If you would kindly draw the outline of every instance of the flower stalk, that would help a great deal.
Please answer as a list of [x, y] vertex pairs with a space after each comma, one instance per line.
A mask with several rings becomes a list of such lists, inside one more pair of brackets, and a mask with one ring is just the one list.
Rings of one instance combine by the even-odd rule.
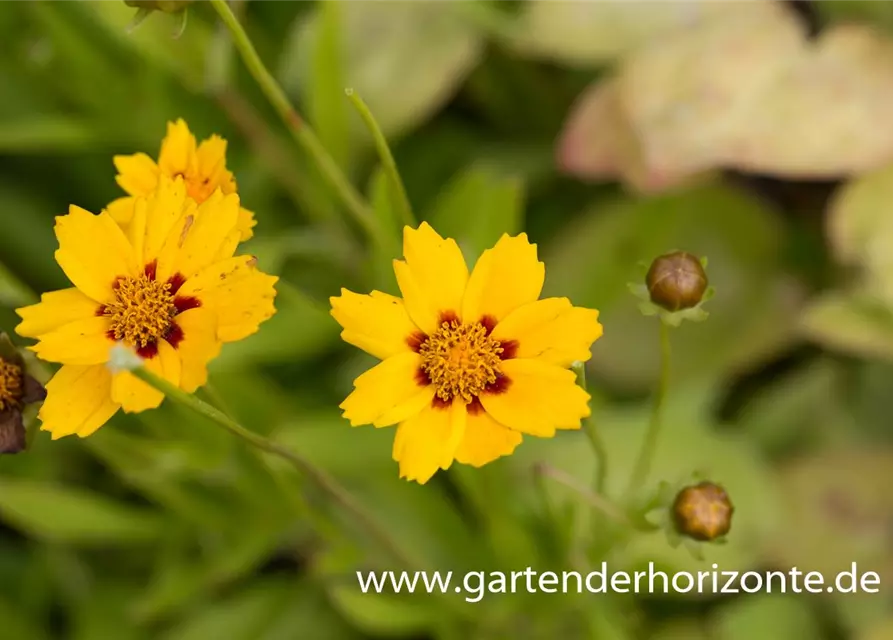
[[[605, 444], [592, 413], [583, 421], [583, 429], [595, 454], [597, 467], [594, 482], [594, 489], [597, 494], [604, 495], [606, 486], [608, 470], [608, 456]], [[583, 390], [588, 392], [585, 367], [585, 363], [579, 362], [572, 367], [577, 376], [577, 381]], [[592, 402], [590, 399], [590, 411]]]
[[375, 243], [382, 243], [382, 232], [377, 223], [374, 214], [312, 130], [291, 104], [284, 91], [263, 63], [248, 35], [225, 0], [209, 0], [211, 4], [226, 26], [247, 68], [273, 107], [285, 124], [294, 139], [315, 162], [322, 176], [339, 197], [354, 219]]
[[415, 217], [395, 161], [386, 139], [367, 104], [362, 99], [353, 89], [349, 88], [344, 92], [357, 111], [372, 135], [385, 173], [391, 186], [393, 203], [404, 224], [412, 227], [416, 226]]
[[335, 502], [354, 517], [395, 561], [408, 568], [418, 568], [419, 564], [407, 555], [400, 546], [362, 505], [345, 489], [324, 471], [300, 455], [276, 442], [247, 429], [223, 412], [198, 398], [184, 391], [143, 367], [132, 368], [133, 375], [150, 385], [173, 401], [209, 419], [218, 425], [259, 450], [276, 456], [288, 462], [297, 470], [315, 484]]
[[654, 397], [649, 425], [644, 440], [633, 469], [627, 489], [627, 497], [631, 497], [648, 477], [659, 440], [663, 419], [663, 411], [669, 383], [671, 362], [671, 354], [669, 330], [668, 322], [660, 321], [660, 371], [657, 389]]

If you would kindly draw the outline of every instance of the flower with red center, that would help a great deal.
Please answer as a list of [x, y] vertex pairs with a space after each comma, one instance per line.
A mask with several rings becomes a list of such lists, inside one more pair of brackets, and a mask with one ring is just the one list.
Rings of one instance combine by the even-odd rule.
[[46, 392], [42, 385], [28, 373], [24, 359], [9, 339], [6, 333], [0, 332], [0, 454], [12, 454], [22, 452], [26, 446], [26, 432], [23, 420], [23, 412], [26, 406], [42, 401], [46, 397]]
[[[161, 175], [173, 179], [182, 176], [189, 196], [200, 205], [219, 189], [225, 195], [237, 193], [237, 184], [233, 175], [226, 167], [227, 141], [215, 134], [199, 143], [181, 118], [176, 121], [168, 123], [166, 136], [162, 142], [157, 162], [145, 153], [115, 156], [113, 161], [118, 172], [116, 179], [118, 183], [129, 195], [114, 201], [108, 205], [107, 211], [125, 230], [133, 218], [135, 198], [148, 196], [156, 189]], [[251, 238], [256, 223], [252, 212], [240, 207], [237, 226], [241, 241]]]
[[217, 355], [223, 342], [238, 340], [256, 331], [260, 323], [274, 314], [275, 278], [258, 271], [253, 256], [234, 256], [239, 234], [234, 233], [239, 215], [239, 196], [216, 192], [199, 205], [189, 197], [182, 177], [172, 181], [162, 175], [156, 190], [147, 198], [136, 198], [133, 218], [126, 235], [108, 213], [93, 214], [73, 205], [68, 215], [57, 217], [55, 230], [59, 245], [54, 257], [75, 287], [43, 294], [40, 303], [16, 310], [23, 320], [15, 330], [21, 335], [39, 340], [31, 349], [42, 359], [63, 365], [47, 385], [48, 395], [40, 411], [43, 429], [51, 432], [54, 439], [73, 434], [86, 437], [106, 422], [120, 407], [126, 412], [138, 412], [159, 406], [164, 396], [129, 372], [113, 372], [107, 367], [112, 347], [121, 342], [141, 355], [148, 369], [190, 393], [206, 382], [208, 362]]
[[364, 296], [346, 290], [331, 299], [332, 314], [343, 328], [342, 339], [383, 361], [354, 380], [354, 390], [340, 406], [352, 426], [371, 424], [377, 427], [398, 425], [392, 455], [399, 464], [401, 477], [424, 484], [440, 469], [448, 469], [454, 461], [479, 467], [512, 452], [522, 442], [522, 434], [552, 438], [558, 429], [580, 429], [582, 419], [589, 415], [589, 395], [576, 384], [576, 376], [569, 368], [574, 362], [589, 360], [591, 344], [603, 334], [597, 311], [572, 306], [568, 298], [539, 299], [546, 272], [526, 234], [502, 237], [493, 248], [484, 252], [470, 274], [456, 241], [442, 238], [425, 222], [418, 229], [404, 229], [404, 258], [393, 263], [403, 299], [376, 291]]

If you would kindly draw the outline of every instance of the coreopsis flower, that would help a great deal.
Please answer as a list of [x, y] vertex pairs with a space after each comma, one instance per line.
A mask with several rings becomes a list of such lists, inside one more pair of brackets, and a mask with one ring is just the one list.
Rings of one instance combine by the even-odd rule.
[[[109, 204], [106, 210], [125, 230], [133, 218], [135, 198], [149, 196], [157, 186], [161, 175], [170, 178], [183, 177], [188, 195], [200, 205], [219, 189], [225, 195], [237, 193], [237, 183], [231, 171], [226, 168], [226, 140], [217, 135], [213, 135], [199, 144], [183, 119], [168, 123], [166, 136], [162, 142], [157, 162], [145, 153], [115, 156], [113, 160], [118, 173], [115, 181], [130, 195], [118, 199]], [[240, 207], [237, 226], [243, 241], [252, 237], [255, 223], [253, 212]]]
[[25, 406], [42, 401], [46, 395], [45, 389], [35, 378], [28, 374], [23, 357], [10, 341], [6, 333], [0, 332], [0, 454], [18, 453], [26, 448], [26, 434], [22, 413]]
[[43, 360], [63, 364], [47, 386], [47, 397], [39, 413], [43, 429], [51, 432], [53, 439], [73, 434], [84, 437], [94, 432], [122, 408], [126, 412], [138, 412], [159, 406], [164, 396], [128, 371], [113, 372], [107, 365], [113, 347], [120, 342], [136, 351], [149, 370], [190, 393], [206, 382], [208, 362], [218, 354], [222, 343], [240, 339], [255, 332], [261, 322], [274, 314], [275, 278], [258, 271], [253, 256], [234, 256], [238, 240], [239, 198], [217, 191], [198, 205], [188, 196], [184, 179], [161, 176], [157, 188], [148, 198], [136, 197], [133, 219], [126, 235], [106, 211], [96, 215], [75, 206], [56, 220], [55, 232], [60, 246], [54, 256], [74, 287], [44, 294], [38, 304], [16, 310], [23, 320], [16, 329], [20, 335], [39, 340], [31, 349]]
[[589, 414], [589, 395], [576, 384], [576, 376], [569, 368], [573, 362], [589, 360], [591, 344], [603, 334], [597, 311], [572, 306], [567, 298], [538, 299], [544, 282], [544, 264], [538, 261], [536, 248], [524, 235], [502, 237], [493, 248], [484, 252], [470, 274], [456, 241], [442, 238], [425, 222], [418, 229], [404, 228], [404, 259], [393, 262], [403, 299], [376, 291], [364, 296], [345, 290], [331, 300], [332, 314], [343, 328], [342, 339], [383, 361], [354, 380], [354, 390], [340, 406], [352, 426], [371, 424], [379, 428], [397, 424], [392, 457], [399, 462], [400, 476], [424, 484], [440, 469], [448, 469], [454, 461], [479, 467], [516, 450], [524, 434], [552, 438], [558, 429], [578, 429]]

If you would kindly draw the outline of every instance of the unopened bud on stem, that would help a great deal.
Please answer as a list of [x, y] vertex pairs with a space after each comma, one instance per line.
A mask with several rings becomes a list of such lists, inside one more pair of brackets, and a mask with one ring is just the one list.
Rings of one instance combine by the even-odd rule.
[[708, 287], [708, 279], [702, 262], [696, 257], [686, 252], [678, 251], [655, 258], [646, 274], [646, 282], [651, 302], [670, 312], [675, 312], [695, 307], [701, 302]]
[[711, 482], [706, 481], [682, 489], [676, 496], [672, 509], [673, 522], [679, 534], [699, 541], [708, 542], [721, 538], [729, 532], [734, 508], [725, 489]]

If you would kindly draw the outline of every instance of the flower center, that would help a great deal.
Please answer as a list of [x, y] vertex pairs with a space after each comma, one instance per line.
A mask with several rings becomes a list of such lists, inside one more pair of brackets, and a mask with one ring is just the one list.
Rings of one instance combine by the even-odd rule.
[[156, 342], [165, 336], [172, 325], [174, 316], [178, 313], [170, 289], [172, 284], [159, 282], [145, 275], [129, 277], [119, 279], [114, 290], [115, 301], [103, 307], [102, 314], [111, 318], [110, 334], [117, 340], [123, 340], [131, 346], [140, 348]]
[[4, 410], [9, 408], [18, 406], [23, 393], [22, 380], [23, 374], [21, 368], [0, 358], [0, 410]]
[[500, 343], [489, 336], [487, 328], [479, 322], [463, 324], [456, 320], [443, 322], [437, 331], [428, 337], [419, 349], [422, 360], [421, 367], [435, 388], [436, 396], [446, 402], [458, 397], [468, 405], [489, 385], [496, 382], [499, 375], [503, 348]]

